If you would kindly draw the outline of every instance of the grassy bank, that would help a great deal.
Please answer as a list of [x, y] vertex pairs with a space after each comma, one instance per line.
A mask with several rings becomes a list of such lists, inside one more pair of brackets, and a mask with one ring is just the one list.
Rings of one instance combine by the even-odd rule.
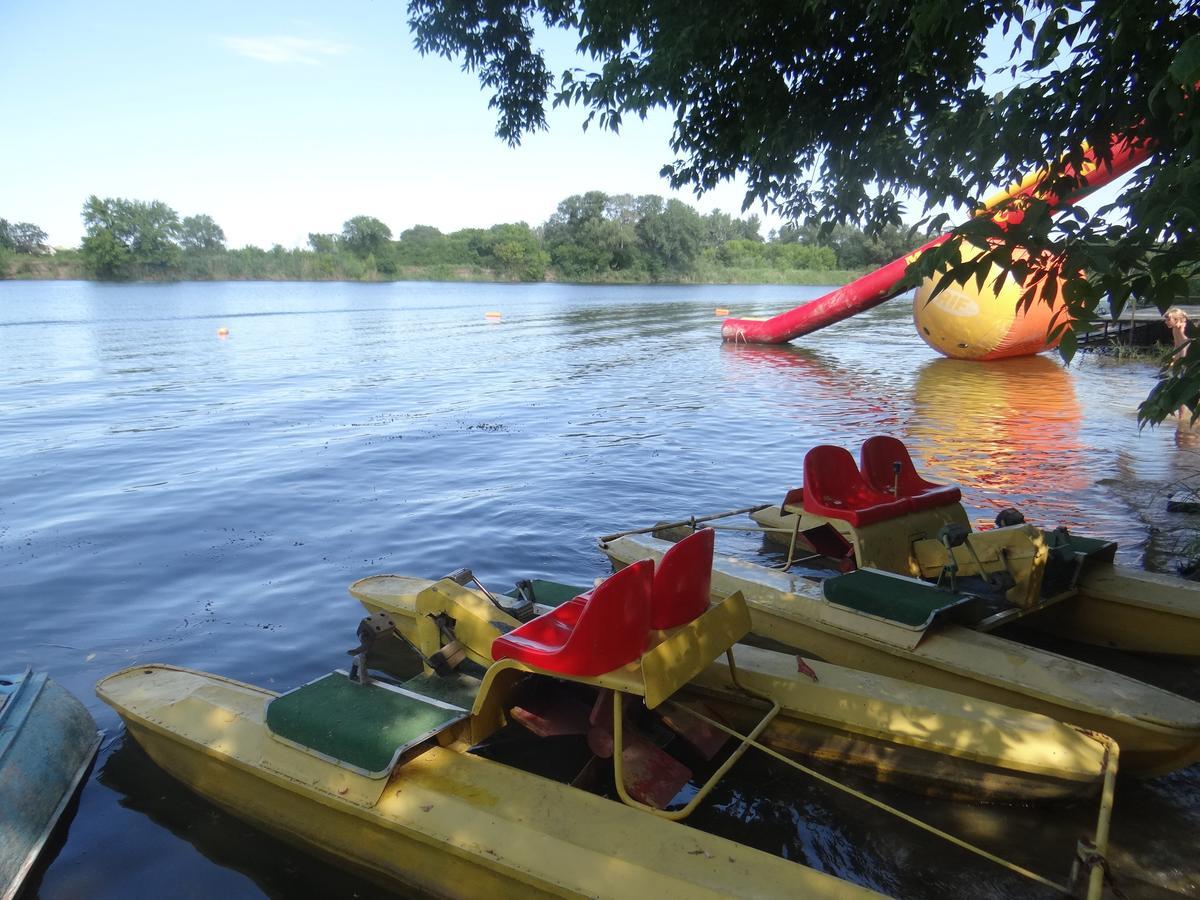
[[[551, 267], [538, 279], [518, 278], [511, 273], [481, 266], [440, 264], [396, 266], [393, 271], [382, 271], [374, 262], [343, 254], [319, 254], [303, 250], [269, 251], [248, 248], [185, 261], [177, 270], [146, 269], [130, 273], [129, 282], [174, 281], [332, 281], [384, 282], [393, 281], [491, 282], [543, 281], [594, 284], [759, 284], [842, 285], [852, 280], [862, 273], [848, 270], [742, 268], [705, 265], [688, 272], [656, 275], [637, 271], [614, 271], [592, 279], [564, 278]], [[55, 255], [35, 256], [11, 253], [0, 254], [0, 279], [57, 280], [92, 280], [78, 250], [60, 250]]]

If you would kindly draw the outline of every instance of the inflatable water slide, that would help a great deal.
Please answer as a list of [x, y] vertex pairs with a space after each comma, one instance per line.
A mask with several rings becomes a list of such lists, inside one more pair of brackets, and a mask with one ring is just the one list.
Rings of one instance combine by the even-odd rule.
[[[1038, 302], [1022, 312], [1017, 306], [1024, 287], [997, 266], [980, 291], [972, 284], [948, 287], [933, 298], [933, 278], [918, 289], [913, 308], [918, 333], [935, 349], [949, 357], [986, 360], [1033, 354], [1053, 346], [1046, 335], [1059, 308]], [[902, 292], [900, 286], [907, 267], [924, 252], [950, 239], [949, 231], [930, 240], [906, 256], [897, 259], [821, 297], [768, 319], [730, 318], [723, 322], [722, 336], [725, 341], [780, 345], [877, 306]], [[990, 215], [1002, 228], [1019, 221], [1023, 214], [1022, 197], [1043, 200], [1056, 211], [1136, 168], [1154, 149], [1148, 144], [1117, 136], [1109, 145], [1107, 159], [1085, 144], [1080, 166], [1066, 165], [1063, 175], [1079, 179], [1079, 188], [1060, 198], [1047, 186], [1048, 172], [1042, 169], [986, 199], [974, 215]]]

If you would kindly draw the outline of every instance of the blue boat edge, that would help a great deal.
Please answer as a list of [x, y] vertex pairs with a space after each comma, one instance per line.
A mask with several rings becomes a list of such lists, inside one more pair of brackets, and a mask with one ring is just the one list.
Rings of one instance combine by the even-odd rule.
[[46, 674], [27, 667], [18, 675], [0, 675], [0, 808], [4, 809], [5, 826], [0, 833], [0, 900], [10, 900], [17, 896], [66, 810], [77, 793], [98, 752], [103, 736], [91, 714], [77, 698]]

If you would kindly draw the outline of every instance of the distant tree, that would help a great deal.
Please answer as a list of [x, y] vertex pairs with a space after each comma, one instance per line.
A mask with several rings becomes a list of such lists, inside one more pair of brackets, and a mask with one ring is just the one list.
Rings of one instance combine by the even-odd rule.
[[704, 220], [706, 233], [704, 243], [706, 247], [719, 248], [729, 241], [741, 239], [761, 242], [761, 220], [756, 214], [743, 219], [738, 219], [720, 210], [713, 210]]
[[179, 235], [179, 244], [184, 250], [203, 251], [212, 251], [224, 249], [225, 241], [225, 233], [210, 216], [202, 214], [183, 218], [180, 224]]
[[357, 216], [344, 223], [341, 239], [344, 246], [357, 256], [365, 259], [368, 255], [379, 254], [391, 240], [392, 232], [388, 226], [376, 218], [368, 216]]
[[479, 262], [502, 274], [525, 281], [538, 281], [544, 278], [549, 256], [541, 247], [538, 237], [525, 222], [492, 226], [485, 234]]
[[126, 277], [133, 256], [128, 246], [107, 229], [99, 229], [89, 234], [82, 240], [81, 253], [85, 268], [98, 278], [111, 279]]
[[839, 261], [833, 249], [827, 246], [819, 246], [811, 244], [787, 243], [774, 243], [765, 246], [766, 257], [772, 266], [779, 269], [831, 270], [838, 267]]
[[309, 245], [313, 251], [319, 254], [331, 254], [337, 251], [340, 238], [336, 235], [324, 233], [309, 233], [307, 240]]
[[433, 265], [451, 262], [450, 255], [452, 251], [451, 242], [439, 229], [426, 225], [416, 225], [401, 233], [397, 247], [397, 258], [400, 263], [406, 265]]
[[145, 202], [114, 198], [101, 199], [93, 195], [84, 203], [83, 216], [86, 232], [82, 247], [85, 265], [96, 275], [109, 278], [126, 277], [131, 274], [131, 267], [162, 274], [178, 267], [181, 260], [180, 248], [177, 242], [180, 232], [178, 213], [160, 201]]
[[39, 255], [48, 252], [48, 247], [46, 243], [48, 236], [42, 229], [28, 222], [10, 223], [4, 219], [0, 219], [0, 246], [18, 253], [33, 255]]
[[614, 204], [604, 192], [593, 191], [580, 195], [573, 195], [560, 202], [555, 212], [543, 227], [543, 239], [552, 264], [567, 278], [592, 278], [610, 272], [633, 269], [638, 259], [638, 238], [635, 230], [636, 222], [630, 214], [634, 201], [626, 195], [617, 198]]
[[657, 274], [663, 272], [684, 273], [692, 267], [703, 245], [705, 234], [705, 223], [694, 208], [676, 199], [670, 199], [658, 209], [648, 211], [637, 224], [636, 232], [650, 269]]
[[717, 250], [716, 258], [722, 265], [734, 268], [756, 268], [765, 266], [767, 244], [741, 238], [726, 240]]

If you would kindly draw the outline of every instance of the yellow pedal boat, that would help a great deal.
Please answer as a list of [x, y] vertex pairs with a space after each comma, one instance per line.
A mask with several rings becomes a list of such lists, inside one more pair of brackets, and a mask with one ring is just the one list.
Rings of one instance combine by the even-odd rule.
[[[759, 696], [769, 697], [782, 708], [761, 738], [774, 749], [808, 758], [858, 767], [874, 779], [941, 796], [998, 802], [1050, 801], [1093, 792], [1100, 782], [1104, 749], [1091, 737], [1051, 718], [933, 688], [917, 687], [900, 680], [741, 644], [737, 648], [738, 680]], [[496, 638], [521, 625], [483, 589], [467, 587], [463, 569], [456, 577], [435, 581], [399, 575], [376, 575], [354, 582], [349, 591], [370, 613], [386, 612], [405, 641], [426, 659], [438, 665], [445, 645], [484, 669], [492, 664], [492, 646]], [[754, 707], [730, 680], [728, 667], [717, 661], [701, 669], [679, 690], [682, 699], [703, 703], [743, 728], [753, 723]], [[699, 533], [709, 539], [703, 560], [704, 580], [696, 589], [711, 594], [712, 531]], [[689, 565], [675, 553], [672, 560], [658, 562], [659, 573], [670, 577], [670, 563]], [[574, 590], [558, 587], [559, 600], [574, 596]], [[539, 586], [538, 597], [551, 593]]]
[[[909, 696], [915, 699], [926, 686], [1030, 711], [1113, 737], [1121, 747], [1123, 768], [1145, 775], [1165, 773], [1200, 759], [1200, 703], [1096, 666], [953, 623], [952, 615], [962, 598], [939, 595], [926, 602], [936, 589], [920, 580], [866, 568], [822, 581], [716, 553], [710, 587], [715, 598], [741, 592], [750, 610], [753, 634], [775, 646], [789, 647], [831, 663], [910, 682]], [[667, 530], [654, 535], [634, 533], [600, 539], [600, 546], [617, 568], [646, 559], [661, 560], [671, 549], [681, 530]]]
[[[798, 864], [679, 823], [749, 745], [740, 746], [680, 811], [653, 802], [654, 785], [639, 795], [637, 786], [646, 780], [645, 754], [640, 758], [627, 706], [659, 707], [669, 702], [678, 680], [689, 678], [709, 662], [701, 654], [724, 652], [749, 622], [744, 605], [736, 596], [647, 646], [644, 653], [608, 671], [589, 675], [543, 669], [512, 657], [493, 664], [482, 679], [426, 673], [399, 686], [371, 680], [363, 669], [351, 674], [336, 672], [283, 695], [213, 675], [162, 665], [136, 666], [99, 681], [96, 693], [119, 712], [129, 732], [155, 762], [195, 791], [241, 818], [389, 885], [404, 884], [432, 895], [459, 897], [607, 897], [718, 898], [752, 893], [761, 897], [867, 898], [879, 894]], [[532, 682], [576, 687], [608, 698], [611, 720], [592, 714], [592, 726], [607, 740], [620, 801], [478, 754], [478, 748], [510, 721]], [[574, 627], [578, 634], [586, 621], [604, 624], [584, 613]]]
[[903, 442], [879, 435], [863, 442], [860, 468], [847, 450], [832, 446], [816, 446], [804, 456], [805, 485], [789, 491], [781, 503], [763, 506], [750, 513], [769, 539], [790, 546], [793, 553], [840, 556], [844, 567], [872, 568], [933, 582], [948, 592], [972, 598], [969, 608], [956, 611], [956, 620], [984, 633], [1016, 621], [1078, 641], [1125, 651], [1191, 657], [1200, 655], [1200, 583], [1114, 565], [1115, 543], [1076, 535], [1062, 528], [1047, 531], [1028, 524], [1017, 510], [1003, 510], [994, 529], [972, 531], [958, 487], [932, 484], [918, 474]]

